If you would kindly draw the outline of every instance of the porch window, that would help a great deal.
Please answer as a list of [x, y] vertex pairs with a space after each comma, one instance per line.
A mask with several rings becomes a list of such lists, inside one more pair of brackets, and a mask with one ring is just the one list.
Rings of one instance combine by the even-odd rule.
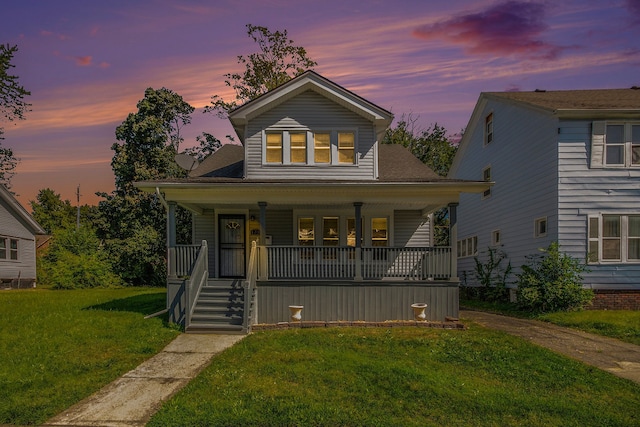
[[355, 136], [353, 132], [338, 132], [338, 151], [339, 163], [344, 164], [355, 164]]
[[[323, 246], [328, 247], [338, 247], [340, 242], [339, 223], [339, 217], [323, 217]], [[336, 259], [337, 253], [335, 249], [325, 248], [323, 254], [324, 259]]]
[[608, 166], [618, 166], [623, 167], [640, 166], [640, 123], [612, 123], [606, 125], [605, 146], [605, 164]]
[[299, 218], [298, 223], [298, 244], [301, 246], [313, 246], [315, 237], [314, 232], [314, 218]]
[[[347, 246], [354, 247], [356, 246], [356, 218], [347, 218]], [[360, 234], [361, 238], [361, 246], [362, 246], [364, 235], [362, 228], [363, 222], [361, 222], [361, 230]]]
[[266, 163], [283, 163], [283, 138], [282, 133], [266, 133]]
[[599, 217], [597, 216], [589, 217], [588, 222], [588, 259], [589, 263], [606, 262], [636, 263], [640, 261], [640, 215], [628, 215], [606, 214]]
[[306, 133], [290, 133], [290, 159], [291, 163], [306, 163], [307, 159], [307, 148]]
[[314, 163], [331, 163], [331, 140], [330, 133], [314, 133]]
[[372, 247], [384, 247], [388, 246], [388, 223], [387, 218], [372, 218]]

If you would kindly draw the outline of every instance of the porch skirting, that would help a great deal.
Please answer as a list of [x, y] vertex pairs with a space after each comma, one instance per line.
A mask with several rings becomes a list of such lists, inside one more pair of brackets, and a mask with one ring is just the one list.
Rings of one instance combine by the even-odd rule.
[[290, 321], [289, 305], [303, 305], [302, 321], [354, 321], [377, 322], [405, 320], [413, 320], [413, 311], [410, 304], [425, 302], [428, 306], [426, 312], [428, 321], [444, 322], [446, 318], [457, 318], [459, 310], [459, 287], [457, 282], [425, 282], [387, 281], [331, 283], [323, 282], [306, 282], [302, 283], [279, 281], [257, 282], [257, 324], [274, 324]]

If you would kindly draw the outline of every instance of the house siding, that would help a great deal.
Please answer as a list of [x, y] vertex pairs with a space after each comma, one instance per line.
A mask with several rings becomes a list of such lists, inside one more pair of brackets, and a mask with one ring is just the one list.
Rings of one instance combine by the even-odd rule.
[[[556, 237], [558, 228], [557, 217], [557, 164], [557, 119], [547, 114], [537, 112], [511, 104], [489, 100], [480, 114], [479, 124], [467, 132], [472, 132], [464, 154], [452, 178], [476, 180], [482, 179], [482, 169], [491, 166], [491, 178], [495, 183], [491, 190], [491, 195], [484, 199], [480, 194], [461, 194], [458, 210], [458, 240], [477, 236], [478, 257], [482, 262], [486, 261], [486, 252], [491, 245], [493, 231], [500, 230], [501, 238], [501, 248], [510, 260], [515, 273], [519, 271], [519, 267], [527, 262], [527, 256], [537, 253], [539, 248], [547, 247]], [[474, 256], [467, 256], [458, 260], [458, 275], [469, 285], [477, 284], [473, 275], [474, 265]], [[484, 117], [493, 112], [494, 139], [489, 145], [484, 146]], [[534, 238], [534, 223], [536, 218], [547, 217], [547, 237]]]
[[[371, 122], [339, 105], [312, 91], [306, 91], [261, 115], [250, 122], [247, 128], [247, 137], [245, 142], [247, 178], [256, 179], [280, 179], [284, 178], [313, 180], [318, 179], [368, 179], [376, 179], [374, 165], [376, 136]], [[357, 165], [263, 165], [263, 144], [262, 139], [263, 131], [279, 131], [307, 131], [351, 130], [356, 132], [356, 149]], [[307, 145], [308, 152], [313, 158], [313, 141], [309, 141]]]
[[[18, 240], [18, 260], [12, 260], [4, 259], [0, 260], [0, 280], [7, 282], [12, 283], [12, 286], [32, 286], [36, 278], [36, 249], [34, 236], [19, 219], [14, 216], [13, 210], [6, 205], [4, 201], [0, 201], [0, 236]], [[16, 280], [20, 278], [20, 283]]]
[[394, 226], [395, 246], [406, 247], [420, 247], [431, 246], [431, 232], [430, 223], [428, 219], [422, 217], [421, 211], [394, 211]]
[[[559, 187], [559, 229], [558, 240], [563, 251], [578, 259], [585, 260], [587, 253], [587, 237], [588, 215], [599, 215], [607, 213], [640, 213], [640, 169], [606, 168], [589, 169], [592, 121], [567, 121], [561, 123], [559, 138]], [[596, 289], [638, 289], [640, 274], [640, 264], [589, 264], [589, 271], [583, 274], [585, 285]]]
[[215, 277], [217, 269], [217, 251], [215, 239], [215, 216], [213, 210], [205, 210], [202, 215], [193, 215], [194, 244], [199, 244], [203, 240], [207, 240], [208, 252], [209, 277]]

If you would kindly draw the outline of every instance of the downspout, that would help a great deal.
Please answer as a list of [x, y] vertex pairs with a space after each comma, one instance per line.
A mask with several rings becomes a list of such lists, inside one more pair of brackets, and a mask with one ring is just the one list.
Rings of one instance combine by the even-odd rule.
[[159, 187], [155, 187], [156, 193], [161, 203], [165, 208], [167, 211], [168, 209], [168, 205], [166, 201], [162, 195], [159, 189]]

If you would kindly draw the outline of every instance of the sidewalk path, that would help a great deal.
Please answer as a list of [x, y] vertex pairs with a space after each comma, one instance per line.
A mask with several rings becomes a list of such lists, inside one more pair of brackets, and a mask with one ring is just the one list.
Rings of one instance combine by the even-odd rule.
[[486, 327], [506, 332], [526, 339], [547, 348], [609, 372], [620, 377], [628, 379], [640, 384], [640, 346], [627, 343], [617, 340], [551, 324], [540, 321], [516, 318], [477, 311], [461, 310], [460, 317], [463, 321], [470, 320]]
[[144, 426], [164, 401], [181, 389], [203, 369], [208, 365], [212, 357], [244, 338], [244, 335], [188, 334], [181, 334], [158, 354], [86, 399], [46, 422], [43, 426], [88, 426], [101, 427]]

